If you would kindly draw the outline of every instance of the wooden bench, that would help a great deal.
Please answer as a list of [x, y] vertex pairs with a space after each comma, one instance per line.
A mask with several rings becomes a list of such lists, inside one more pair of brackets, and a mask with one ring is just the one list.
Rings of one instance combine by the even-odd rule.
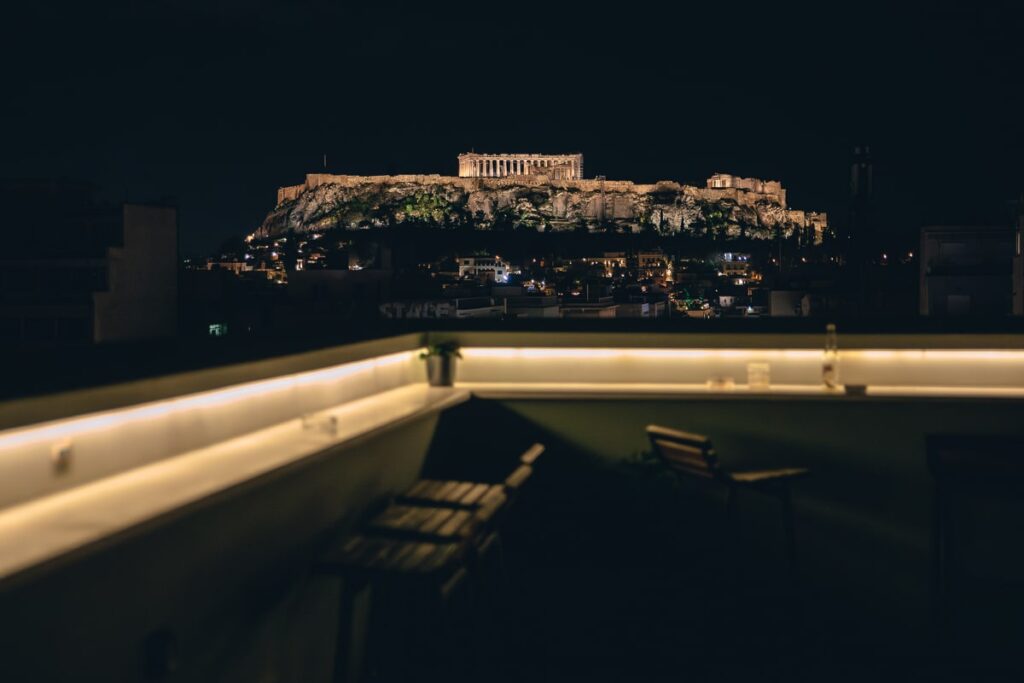
[[787, 551], [791, 566], [795, 567], [796, 555], [796, 545], [790, 487], [791, 482], [810, 473], [808, 469], [797, 467], [757, 470], [732, 471], [721, 466], [709, 437], [650, 424], [646, 430], [655, 453], [679, 478], [699, 479], [719, 483], [727, 488], [727, 509], [730, 522], [735, 524], [738, 490], [743, 489], [754, 490], [777, 498], [781, 504]]

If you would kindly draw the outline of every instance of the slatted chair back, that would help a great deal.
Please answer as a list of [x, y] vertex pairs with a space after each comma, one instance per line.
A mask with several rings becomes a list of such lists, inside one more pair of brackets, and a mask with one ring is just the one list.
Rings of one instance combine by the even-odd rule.
[[646, 430], [655, 453], [663, 462], [679, 476], [710, 479], [719, 478], [722, 474], [710, 439], [704, 436], [667, 428], [656, 425], [649, 425]]
[[520, 460], [521, 464], [532, 466], [539, 457], [545, 452], [545, 447], [539, 443], [535, 443], [520, 456]]
[[542, 444], [536, 443], [524, 452], [520, 457], [520, 464], [514, 471], [507, 476], [503, 483], [506, 490], [510, 495], [517, 493], [530, 478], [533, 473], [533, 467], [539, 457], [545, 450]]

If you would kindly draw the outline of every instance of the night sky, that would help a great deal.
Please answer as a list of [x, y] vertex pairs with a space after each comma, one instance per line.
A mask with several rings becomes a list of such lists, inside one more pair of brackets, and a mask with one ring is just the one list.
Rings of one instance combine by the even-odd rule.
[[272, 207], [277, 186], [298, 183], [328, 155], [328, 170], [340, 173], [454, 173], [460, 151], [585, 153], [585, 174], [640, 181], [670, 179], [700, 184], [715, 170], [782, 180], [794, 208], [828, 210], [837, 225], [845, 222], [850, 147], [865, 140], [874, 151], [878, 202], [884, 230], [910, 244], [921, 223], [990, 217], [1024, 190], [1024, 24], [1018, 2], [846, 3], [787, 4], [622, 2], [607, 10], [592, 2], [372, 3], [201, 0], [194, 2], [21, 3], [0, 21], [0, 53], [5, 67], [0, 177], [64, 177], [94, 181], [110, 199], [178, 199], [184, 253], [208, 252], [228, 236], [249, 233]]

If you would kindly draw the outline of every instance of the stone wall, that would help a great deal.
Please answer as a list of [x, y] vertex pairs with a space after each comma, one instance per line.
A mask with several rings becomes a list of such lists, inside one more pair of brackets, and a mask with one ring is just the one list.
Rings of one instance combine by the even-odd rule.
[[314, 173], [307, 175], [305, 183], [278, 189], [278, 204], [254, 236], [267, 237], [290, 230], [303, 231], [381, 227], [412, 220], [447, 226], [471, 224], [485, 230], [502, 221], [539, 230], [575, 229], [582, 222], [592, 226], [606, 221], [636, 231], [653, 228], [665, 234], [684, 232], [703, 235], [773, 239], [780, 229], [785, 236], [810, 229], [816, 242], [820, 242], [828, 226], [826, 214], [789, 209], [777, 192], [761, 193], [738, 187], [697, 187], [672, 181], [640, 184], [629, 181], [551, 179], [542, 175], [485, 178], [426, 175], [361, 176]]
[[708, 201], [732, 200], [741, 205], [753, 206], [760, 201], [768, 201], [780, 204], [777, 193], [759, 193], [740, 188], [704, 188], [686, 185], [673, 181], [661, 181], [651, 184], [638, 184], [631, 181], [589, 180], [553, 180], [543, 175], [537, 175], [494, 178], [476, 178], [444, 176], [438, 174], [420, 175], [411, 174], [370, 176], [313, 173], [307, 175], [304, 184], [282, 187], [277, 190], [277, 205], [292, 201], [304, 192], [327, 184], [350, 188], [377, 185], [410, 185], [433, 186], [439, 184], [455, 185], [468, 192], [490, 189], [498, 190], [515, 186], [550, 187], [588, 192], [646, 194], [672, 192], [683, 193]]

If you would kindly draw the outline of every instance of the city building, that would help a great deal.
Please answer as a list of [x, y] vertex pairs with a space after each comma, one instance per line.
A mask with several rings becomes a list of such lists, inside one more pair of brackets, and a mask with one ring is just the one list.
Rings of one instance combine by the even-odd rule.
[[803, 316], [808, 314], [805, 310], [805, 303], [808, 301], [804, 291], [797, 290], [771, 290], [769, 297], [769, 307], [768, 312], [771, 317], [794, 317]]
[[1017, 233], [1012, 227], [990, 226], [927, 226], [922, 228], [919, 258], [919, 314], [927, 316], [992, 316], [1011, 315], [1014, 310], [1014, 273]]
[[507, 316], [514, 318], [561, 318], [561, 312], [557, 296], [540, 293], [529, 293], [521, 286], [506, 286], [494, 286], [491, 291], [496, 300], [503, 305]]
[[627, 258], [625, 252], [604, 252], [602, 256], [596, 257], [584, 257], [582, 261], [587, 264], [596, 265], [603, 267], [606, 277], [612, 277], [616, 269], [624, 269], [627, 264]]
[[457, 319], [478, 318], [500, 318], [504, 316], [505, 307], [489, 297], [470, 297], [465, 298], [430, 300], [392, 301], [380, 304], [379, 309], [381, 317], [393, 319], [438, 319], [453, 318]]
[[583, 178], [583, 155], [578, 153], [549, 155], [541, 154], [480, 154], [471, 152], [458, 155], [459, 177], [500, 177], [542, 175], [554, 180], [578, 180]]
[[643, 278], [664, 277], [669, 264], [669, 258], [660, 250], [638, 251], [635, 258], [638, 278]]
[[119, 207], [98, 204], [93, 200], [91, 187], [64, 181], [6, 182], [0, 190], [6, 209], [3, 220], [7, 244], [0, 262], [0, 342], [15, 344], [73, 344], [150, 339], [175, 335], [178, 316], [177, 292], [178, 264], [177, 241], [177, 211], [174, 207], [128, 204]]
[[496, 256], [471, 256], [458, 258], [459, 278], [485, 278], [496, 283], [507, 283], [510, 272], [510, 265]]
[[786, 192], [779, 181], [766, 181], [754, 178], [745, 178], [725, 173], [715, 173], [705, 182], [708, 189], [735, 189], [758, 194], [763, 194], [772, 198], [779, 204], [784, 207], [786, 206]]
[[619, 302], [616, 314], [616, 317], [623, 318], [661, 318], [667, 315], [667, 306], [665, 300], [657, 300], [647, 297], [637, 299], [624, 302]]
[[730, 252], [725, 252], [720, 263], [720, 271], [723, 276], [730, 277], [747, 277], [750, 271], [749, 254], [745, 254]]
[[563, 318], [613, 318], [617, 317], [618, 304], [616, 304], [611, 296], [599, 296], [590, 298], [571, 296], [561, 298], [561, 312]]

